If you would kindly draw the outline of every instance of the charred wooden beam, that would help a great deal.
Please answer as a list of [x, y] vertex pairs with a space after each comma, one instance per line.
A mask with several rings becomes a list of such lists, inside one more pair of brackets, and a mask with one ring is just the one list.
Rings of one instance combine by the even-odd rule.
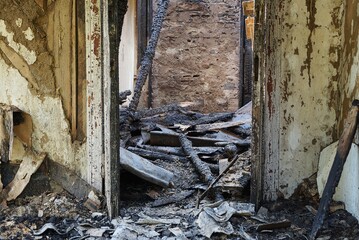
[[244, 121], [230, 121], [226, 122], [219, 122], [208, 124], [204, 124], [196, 125], [195, 128], [196, 131], [203, 131], [214, 130], [226, 128], [233, 127], [241, 125], [245, 123]]
[[182, 111], [186, 108], [184, 108], [176, 104], [170, 104], [158, 108], [148, 109], [138, 111], [135, 113], [134, 114], [134, 119], [140, 119], [153, 116], [156, 115], [169, 112], [172, 111]]
[[165, 160], [168, 161], [187, 161], [187, 158], [182, 156], [177, 156], [169, 154], [156, 151], [143, 149], [134, 147], [128, 147], [128, 150], [143, 157], [154, 160], [159, 159]]
[[188, 139], [187, 138], [184, 134], [180, 134], [179, 137], [182, 147], [184, 151], [190, 158], [196, 169], [207, 184], [212, 182], [214, 178], [210, 170], [209, 166], [203, 163], [194, 150], [192, 146], [192, 142]]
[[[157, 146], [144, 145], [139, 145], [139, 147], [147, 150], [165, 153], [167, 154], [179, 156], [186, 156], [186, 154], [184, 153], [182, 148], [178, 147]], [[222, 151], [222, 147], [193, 147], [194, 150], [200, 155], [212, 155], [216, 153], [217, 152]]]
[[169, 0], [160, 0], [158, 4], [156, 15], [154, 16], [152, 28], [152, 32], [143, 58], [140, 66], [134, 91], [134, 94], [129, 106], [129, 110], [132, 112], [135, 112], [137, 108], [143, 87], [146, 81], [148, 75], [151, 69], [153, 60], [155, 53], [155, 51], [161, 30], [164, 19], [165, 18], [169, 2]]
[[200, 125], [204, 124], [208, 124], [220, 121], [224, 121], [229, 119], [233, 117], [234, 113], [221, 113], [217, 114], [204, 116], [196, 120], [188, 122], [186, 123], [192, 126]]
[[[165, 133], [160, 131], [151, 131], [150, 134], [150, 144], [152, 145], [165, 146], [177, 147], [182, 145], [181, 144], [179, 138], [178, 139], [179, 134], [177, 133], [173, 134], [169, 133]], [[217, 146], [216, 143], [220, 142], [224, 142], [227, 143], [222, 145], [224, 146], [228, 144], [229, 143], [222, 139], [218, 139], [199, 137], [188, 137], [188, 139], [192, 142], [193, 146], [197, 146], [198, 147], [202, 146], [213, 147]]]
[[314, 221], [312, 227], [310, 238], [314, 240], [323, 223], [325, 217], [328, 211], [329, 206], [338, 184], [342, 173], [345, 162], [350, 150], [356, 131], [358, 126], [359, 110], [359, 100], [354, 100], [350, 111], [346, 120], [344, 130], [340, 138], [338, 146], [336, 155], [326, 183], [316, 216]]

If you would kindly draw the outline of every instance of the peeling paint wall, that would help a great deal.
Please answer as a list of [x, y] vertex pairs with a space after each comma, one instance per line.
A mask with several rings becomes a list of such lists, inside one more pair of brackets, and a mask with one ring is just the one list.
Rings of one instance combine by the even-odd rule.
[[[70, 135], [71, 130], [68, 118], [65, 113], [64, 100], [61, 93], [64, 89], [62, 83], [71, 80], [70, 71], [72, 63], [65, 63], [64, 56], [68, 57], [71, 39], [71, 32], [66, 26], [71, 26], [72, 1], [58, 1], [48, 5], [48, 9], [44, 9], [32, 0], [21, 1], [18, 6], [15, 1], [0, 0], [0, 6], [2, 10], [0, 14], [0, 71], [1, 75], [0, 82], [0, 102], [13, 105], [31, 115], [33, 124], [32, 145], [35, 151], [47, 153], [49, 158], [68, 167], [83, 178], [87, 179], [86, 145], [78, 142], [73, 142]], [[61, 52], [62, 57], [57, 58], [55, 51]], [[53, 33], [48, 30], [52, 29]]]
[[175, 102], [193, 101], [201, 104], [200, 110], [206, 112], [232, 111], [238, 109], [239, 73], [239, 44], [240, 24], [239, 17], [240, 1], [233, 0], [199, 1], [175, 0], [170, 2], [168, 11], [160, 37], [153, 66], [153, 106], [156, 107]]
[[344, 13], [342, 28], [342, 49], [340, 57], [341, 61], [340, 65], [339, 80], [339, 85], [341, 86], [339, 90], [340, 96], [340, 128], [338, 128], [339, 134], [340, 134], [343, 128], [344, 120], [347, 115], [349, 109], [354, 98], [355, 99], [359, 99], [359, 5], [358, 1], [354, 0], [345, 0]]
[[261, 138], [254, 138], [254, 144], [261, 144], [254, 154], [254, 161], [261, 162], [256, 166], [262, 178], [258, 184], [262, 184], [264, 200], [275, 200], [279, 195], [290, 196], [301, 181], [317, 171], [319, 156], [321, 150], [338, 138], [337, 129], [339, 95], [338, 88], [339, 65], [340, 61], [343, 3], [339, 0], [329, 1], [323, 0], [311, 1], [289, 0], [291, 1], [277, 0], [273, 1], [256, 1], [256, 9], [263, 9], [257, 13], [257, 23], [262, 25], [256, 29], [255, 45], [261, 45], [256, 47], [255, 59], [259, 62], [255, 71], [256, 82], [255, 89], [255, 96], [259, 98], [254, 104], [255, 132]]

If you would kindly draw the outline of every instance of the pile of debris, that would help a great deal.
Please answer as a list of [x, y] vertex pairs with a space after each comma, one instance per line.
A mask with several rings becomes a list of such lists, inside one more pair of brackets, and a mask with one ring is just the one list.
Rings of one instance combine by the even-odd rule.
[[[163, 187], [167, 187], [177, 183], [173, 182], [173, 173], [151, 162], [155, 160], [167, 161], [173, 164], [191, 162], [199, 175], [204, 184], [208, 186], [205, 195], [210, 190], [220, 189], [216, 194], [217, 200], [223, 199], [220, 193], [225, 192], [240, 193], [249, 186], [250, 174], [251, 102], [234, 113], [226, 113], [204, 114], [188, 110], [188, 106], [169, 105], [162, 108], [138, 111], [131, 115], [131, 123], [126, 130], [126, 123], [122, 122], [121, 137], [120, 162], [122, 167], [141, 178]], [[125, 107], [121, 112], [121, 119], [127, 119], [128, 111]]]

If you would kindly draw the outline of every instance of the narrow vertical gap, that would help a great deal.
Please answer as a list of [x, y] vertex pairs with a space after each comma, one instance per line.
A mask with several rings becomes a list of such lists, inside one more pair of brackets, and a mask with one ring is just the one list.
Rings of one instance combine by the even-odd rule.
[[243, 100], [244, 82], [244, 60], [245, 62], [244, 53], [244, 33], [245, 35], [244, 27], [245, 29], [244, 22], [244, 15], [242, 3], [242, 0], [240, 2], [240, 10], [239, 8], [240, 14], [240, 27], [239, 46], [239, 76], [238, 95], [238, 108], [242, 107], [243, 105]]
[[[146, 38], [147, 42], [151, 35], [151, 31], [153, 12], [153, 4], [152, 0], [149, 0], [145, 2], [147, 2], [146, 11], [147, 9], [146, 16], [146, 23], [147, 21], [146, 28]], [[152, 69], [150, 69], [148, 76], [148, 98], [147, 103], [148, 101], [148, 108], [152, 108], [153, 104], [153, 80]]]

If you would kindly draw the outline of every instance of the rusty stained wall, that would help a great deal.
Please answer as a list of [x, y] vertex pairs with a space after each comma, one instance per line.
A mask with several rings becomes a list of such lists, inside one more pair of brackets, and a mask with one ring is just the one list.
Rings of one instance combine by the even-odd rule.
[[346, 0], [344, 8], [343, 26], [342, 35], [342, 49], [340, 57], [341, 61], [340, 63], [339, 84], [341, 86], [339, 90], [340, 96], [340, 113], [339, 118], [340, 128], [338, 128], [339, 134], [342, 132], [344, 121], [347, 115], [350, 106], [353, 99], [359, 99], [359, 38], [359, 5], [358, 1], [354, 0]]
[[338, 82], [339, 54], [341, 50], [341, 27], [343, 4], [340, 0], [329, 1], [323, 0], [312, 1], [290, 0], [291, 1], [277, 0], [273, 1], [256, 1], [256, 8], [262, 10], [257, 17], [258, 24], [255, 43], [261, 47], [256, 47], [256, 58], [259, 64], [255, 75], [258, 79], [255, 88], [257, 100], [254, 104], [254, 132], [259, 138], [254, 138], [255, 143], [261, 146], [254, 150], [254, 161], [262, 162], [256, 166], [262, 169], [257, 184], [262, 185], [263, 200], [275, 200], [280, 194], [289, 197], [302, 180], [316, 172], [320, 151], [326, 146], [333, 142], [337, 137], [338, 101]]
[[65, 60], [73, 55], [68, 47], [71, 41], [67, 27], [71, 25], [72, 1], [59, 0], [51, 4], [44, 10], [32, 0], [21, 1], [18, 5], [15, 1], [0, 0], [0, 6], [2, 10], [0, 14], [0, 71], [1, 75], [0, 82], [0, 102], [13, 105], [31, 115], [33, 123], [32, 144], [35, 151], [46, 152], [51, 159], [70, 168], [86, 179], [86, 145], [71, 141], [70, 125], [65, 113], [63, 100], [60, 95], [65, 90], [62, 83], [70, 80], [70, 63]]
[[156, 107], [175, 102], [191, 101], [200, 103], [200, 110], [206, 112], [213, 112], [232, 111], [238, 109], [239, 59], [239, 35], [240, 31], [239, 12], [239, 1], [233, 0], [206, 0], [200, 1], [174, 0], [170, 2], [168, 13], [160, 37], [153, 66], [153, 106]]

